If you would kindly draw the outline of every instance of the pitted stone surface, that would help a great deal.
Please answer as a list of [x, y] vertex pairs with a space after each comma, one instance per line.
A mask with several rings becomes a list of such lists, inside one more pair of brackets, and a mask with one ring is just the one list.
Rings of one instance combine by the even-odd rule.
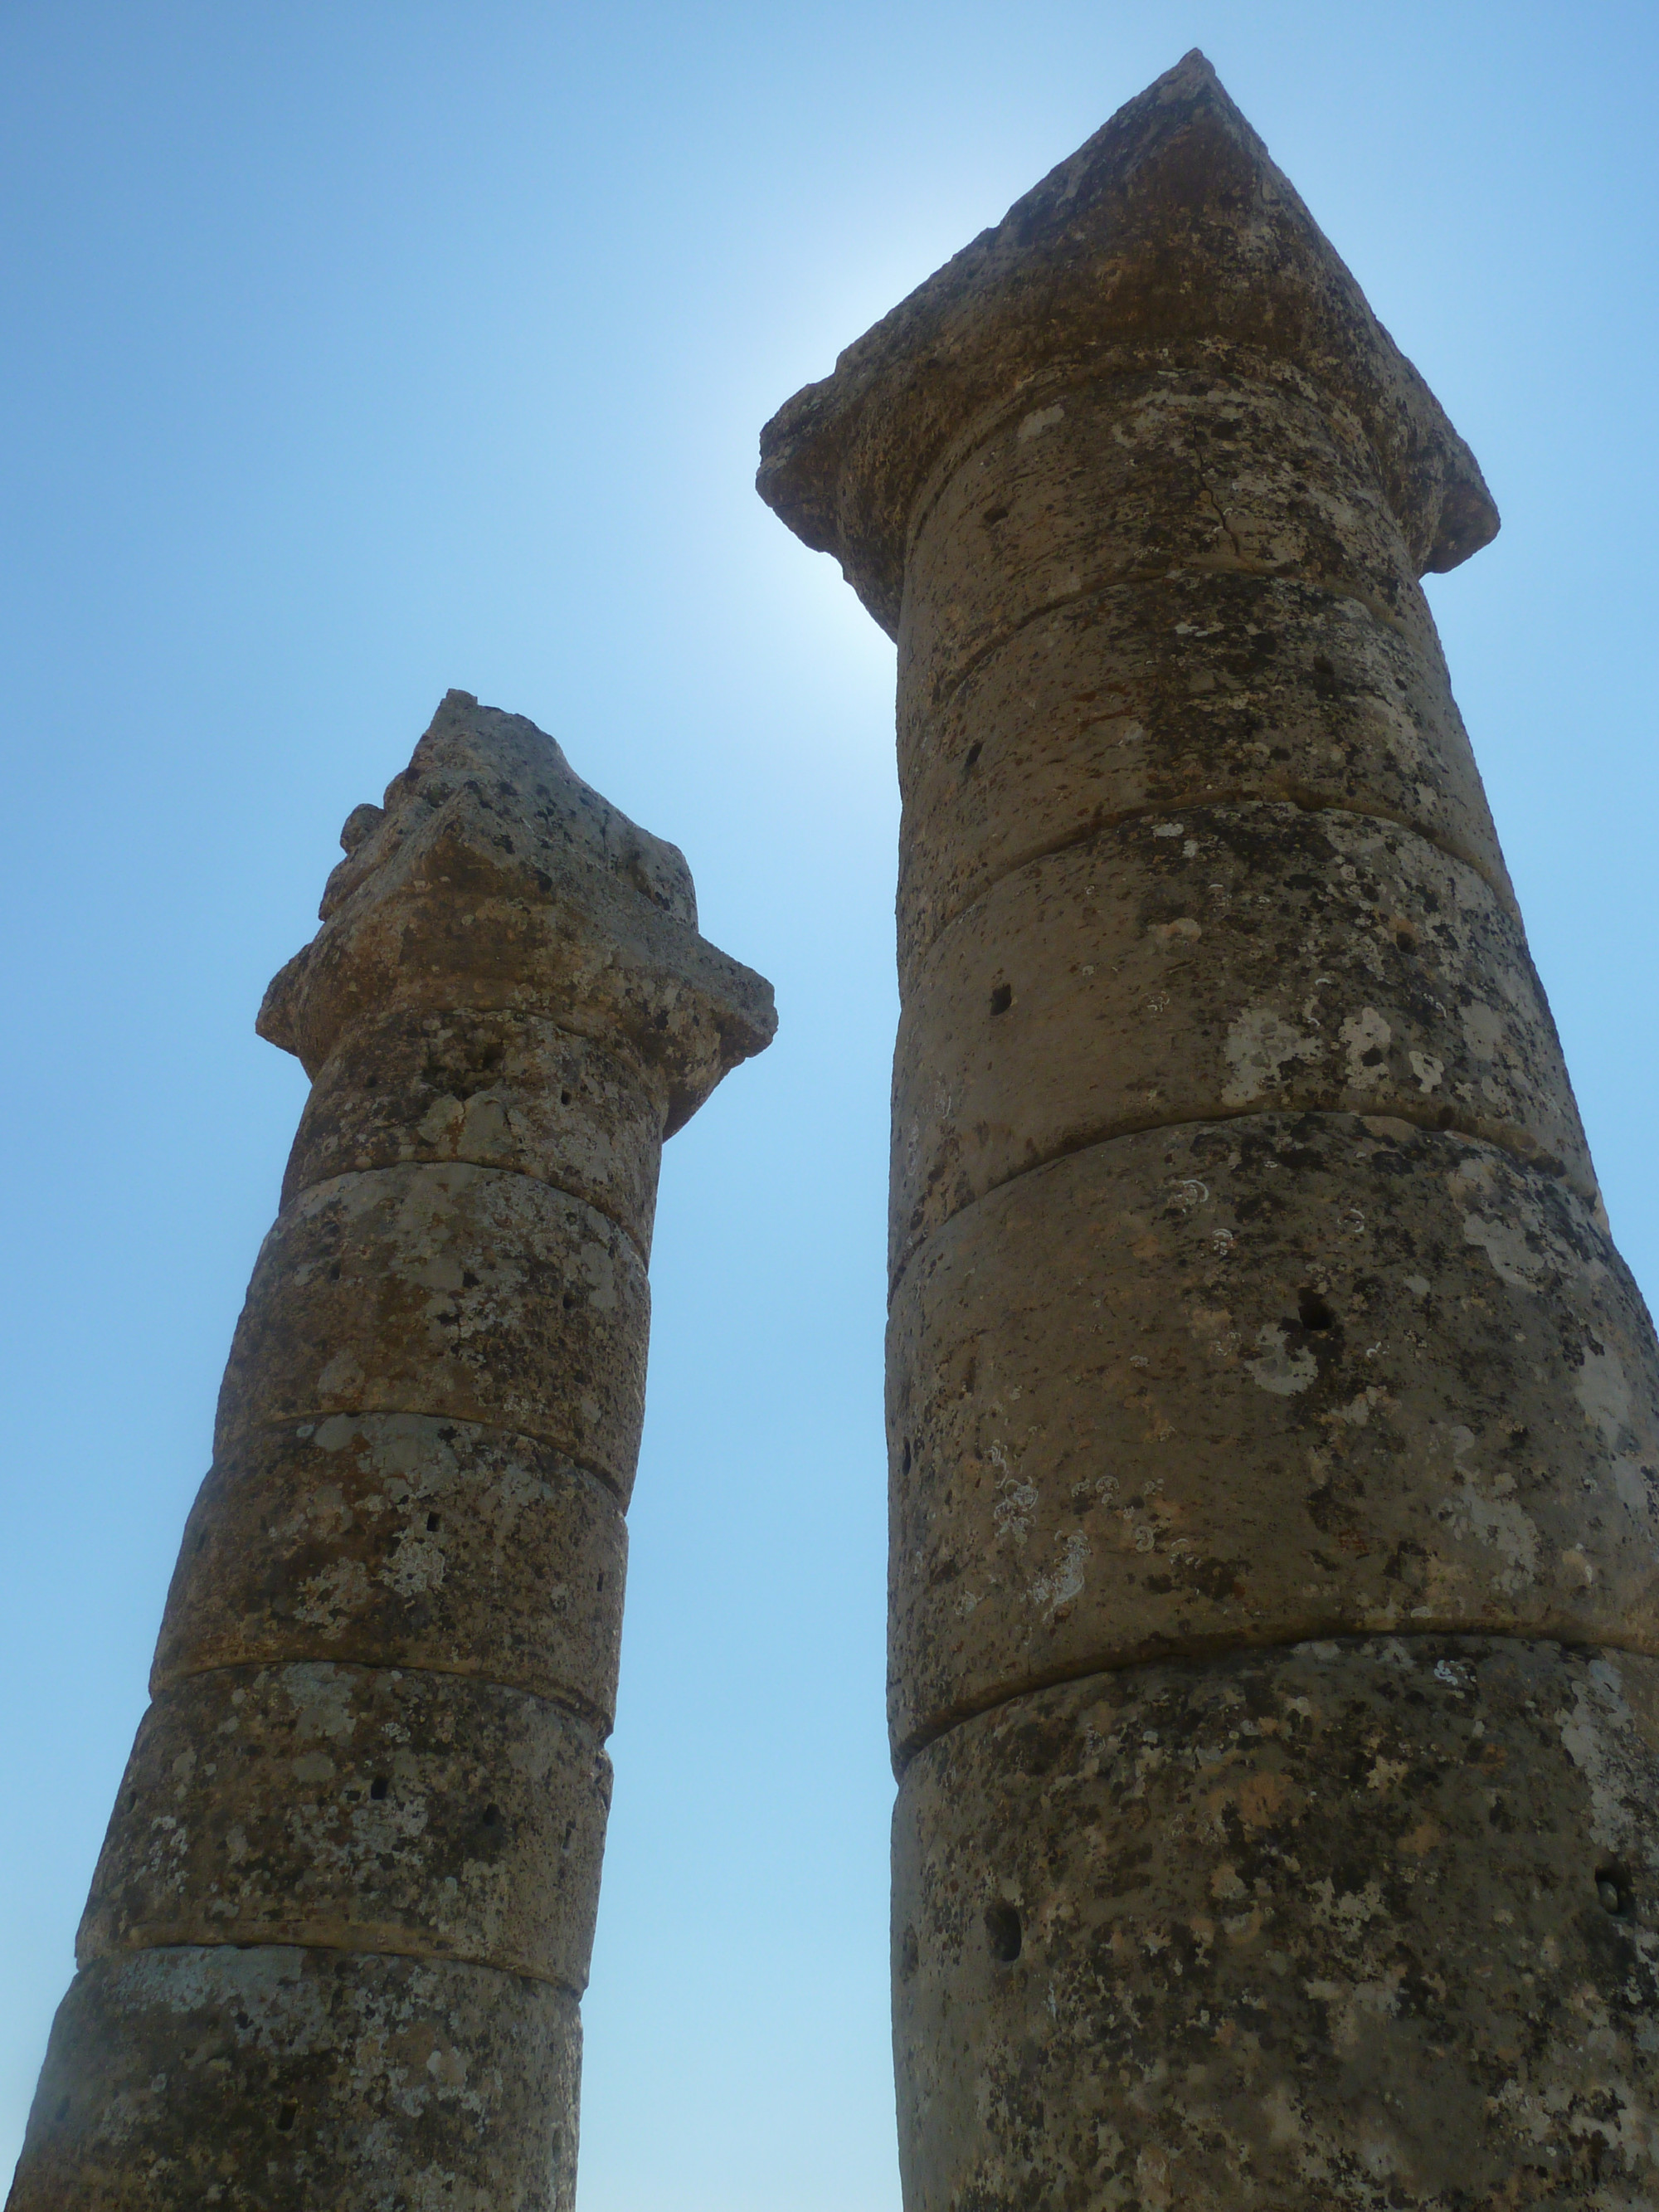
[[762, 431], [761, 495], [807, 544], [835, 553], [866, 607], [891, 635], [898, 629], [909, 532], [921, 492], [951, 450], [1032, 387], [1034, 404], [1053, 404], [1046, 387], [1107, 373], [1162, 367], [1174, 348], [1215, 353], [1224, 374], [1240, 349], [1319, 380], [1328, 409], [1350, 414], [1362, 428], [1415, 570], [1450, 568], [1492, 538], [1498, 519], [1478, 467], [1419, 376], [1376, 321], [1354, 279], [1200, 53], [1194, 52], [1114, 116], [1093, 137], [840, 356], [834, 375], [801, 390]]
[[894, 1074], [893, 1267], [955, 1212], [1031, 1165], [1124, 1131], [1260, 1109], [1382, 1111], [1449, 1125], [1499, 1141], [1594, 1191], [1593, 1174], [1556, 1032], [1518, 925], [1480, 876], [1409, 831], [1346, 813], [1263, 803], [1137, 818], [1007, 875], [942, 934], [921, 969], [901, 1019]]
[[626, 1230], [648, 1260], [666, 1102], [665, 1092], [627, 1058], [533, 1016], [398, 1012], [351, 1029], [316, 1076], [295, 1143], [283, 1189], [285, 1205], [310, 1186], [343, 1173], [406, 1164], [458, 1161], [527, 1173], [580, 1199]]
[[1228, 357], [1207, 348], [1192, 366], [1029, 392], [967, 453], [949, 458], [936, 492], [922, 495], [913, 526], [899, 641], [902, 684], [927, 694], [963, 676], [988, 652], [1038, 615], [1103, 587], [1194, 570], [1286, 578], [1347, 594], [1410, 637], [1433, 630], [1409, 550], [1376, 480], [1374, 458], [1358, 426], [1310, 380], [1256, 356]]
[[[894, 1739], [904, 1770], [896, 1836], [895, 2022], [905, 2212], [1634, 2212], [1659, 2202], [1658, 1992], [1644, 1886], [1656, 1817], [1653, 1657], [1563, 1657], [1555, 1644], [1435, 1645], [1436, 1631], [1653, 1645], [1659, 1346], [1606, 1237], [1577, 1115], [1416, 576], [1457, 565], [1498, 528], [1474, 461], [1201, 56], [1190, 54], [796, 396], [763, 432], [760, 492], [807, 544], [830, 551], [900, 650], [902, 1030], [895, 1075], [890, 1352]], [[1277, 1638], [1383, 1626], [1407, 1632], [1396, 1652], [1334, 1652], [1323, 1686]]]
[[451, 692], [385, 799], [348, 817], [317, 937], [272, 983], [260, 1031], [301, 1058], [315, 1083], [231, 1352], [216, 1430], [216, 1461], [191, 1514], [151, 1676], [153, 1693], [101, 1852], [78, 1945], [83, 1968], [61, 2011], [11, 2206], [239, 2212], [572, 2212], [580, 1993], [588, 1970], [608, 1802], [629, 1497], [638, 1454], [650, 1309], [646, 1276], [661, 1142], [775, 1027], [769, 984], [700, 939], [684, 860], [603, 801], [535, 725]]
[[946, 1735], [915, 1761], [902, 1784], [895, 1823], [895, 2029], [907, 2212], [1143, 2212], [1158, 2206], [1192, 2212], [1446, 2212], [1647, 2206], [1659, 2193], [1659, 1846], [1651, 1781], [1659, 1746], [1659, 1687], [1653, 1660], [1501, 1641], [1414, 1638], [1133, 1668], [1021, 1698]]
[[337, 1413], [410, 1412], [490, 1424], [540, 1438], [626, 1492], [635, 1473], [642, 1414], [649, 1304], [644, 1263], [626, 1233], [589, 1206], [521, 1174], [459, 1164], [376, 1170], [311, 1187], [281, 1215], [262, 1246], [227, 1368], [216, 1436], [216, 1458], [255, 1427]]
[[310, 1663], [267, 1668], [220, 1668], [164, 1691], [141, 1724], [76, 1942], [82, 1965], [115, 1951], [195, 1943], [289, 1944], [462, 1959], [556, 1983], [579, 1995], [586, 1981], [611, 1784], [611, 1767], [594, 1729], [545, 1700], [461, 1676]]
[[209, 1474], [187, 1522], [151, 1676], [154, 1692], [208, 1668], [314, 1659], [470, 1674], [570, 1704], [608, 1731], [614, 1715], [627, 1547], [626, 1528], [617, 1497], [543, 1443], [470, 1424], [410, 1414], [337, 1415], [252, 1432]]
[[574, 1999], [548, 1984], [451, 1962], [309, 1949], [222, 1946], [159, 1949], [100, 1961], [79, 1974], [58, 2013], [8, 2212], [574, 2212], [581, 2028]]
[[1330, 589], [1274, 576], [1191, 571], [1087, 593], [1023, 626], [936, 699], [927, 686], [900, 681], [899, 776], [904, 803], [898, 903], [901, 988], [908, 997], [920, 962], [943, 927], [1012, 869], [1133, 814], [1238, 799], [1289, 799], [1404, 823], [1478, 868], [1511, 908], [1515, 903], [1472, 752], [1433, 637], [1411, 642], [1363, 602]]
[[346, 826], [347, 856], [329, 880], [319, 934], [274, 979], [259, 1014], [260, 1034], [297, 1055], [314, 1077], [349, 1027], [391, 1011], [451, 1012], [454, 1008], [534, 1014], [641, 1058], [667, 1091], [666, 1132], [680, 1127], [733, 1066], [764, 1048], [776, 1028], [770, 986], [697, 936], [689, 875], [678, 851], [637, 828], [574, 776], [556, 742], [526, 720], [481, 708], [470, 694], [450, 692], [406, 770], [388, 787], [385, 809], [359, 808]]
[[424, 817], [461, 793], [489, 804], [530, 841], [542, 866], [592, 867], [609, 875], [667, 917], [691, 930], [697, 926], [697, 907], [690, 872], [679, 848], [640, 827], [575, 774], [557, 743], [528, 718], [481, 705], [473, 695], [454, 689], [447, 694], [408, 764], [387, 786], [383, 805], [355, 809], [340, 841], [347, 854], [330, 875], [320, 907], [325, 921], [343, 908], [369, 875], [417, 832]]
[[889, 1336], [892, 1734], [899, 1755], [955, 1717], [1055, 1677], [1164, 1652], [1347, 1632], [1478, 1628], [1659, 1648], [1659, 1363], [1641, 1296], [1592, 1210], [1562, 1185], [1489, 1146], [1375, 1118], [1264, 1116], [1143, 1134], [1080, 1153], [1008, 1184], [926, 1244], [900, 1283]]

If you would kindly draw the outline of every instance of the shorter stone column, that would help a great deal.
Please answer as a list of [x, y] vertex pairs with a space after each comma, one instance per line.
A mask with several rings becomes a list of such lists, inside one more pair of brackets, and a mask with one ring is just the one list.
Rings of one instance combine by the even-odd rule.
[[141, 1728], [96, 1872], [9, 2204], [15, 2212], [156, 2212], [208, 2203], [231, 2212], [568, 2211], [574, 2187], [580, 2024], [603, 1850], [631, 1484], [643, 1412], [651, 1229], [661, 1142], [775, 1027], [769, 987], [701, 939], [685, 863], [583, 786], [541, 731], [453, 691], [385, 803], [352, 814], [316, 939], [271, 985], [260, 1032], [301, 1057], [314, 1084], [229, 1358], [210, 1473], [185, 1528]]

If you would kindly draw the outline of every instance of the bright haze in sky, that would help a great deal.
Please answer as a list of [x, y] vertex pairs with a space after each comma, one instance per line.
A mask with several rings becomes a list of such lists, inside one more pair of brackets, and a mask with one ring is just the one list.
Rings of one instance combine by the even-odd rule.
[[292, 0], [278, 9], [191, 0], [15, 0], [0, 15], [5, 437], [6, 1008], [13, 1135], [4, 1172], [6, 1449], [0, 1603], [0, 2180], [9, 2172], [96, 1852], [130, 1743], [184, 1515], [205, 1467], [218, 1375], [303, 1096], [302, 1074], [252, 1030], [265, 981], [309, 935], [340, 822], [398, 770], [447, 686], [536, 719], [604, 793], [689, 855], [708, 936], [776, 983], [781, 1031], [667, 1148], [657, 1240], [650, 1405], [635, 1506], [611, 1829], [586, 2025], [582, 2212], [896, 2212], [888, 2041], [881, 1349], [888, 1064], [894, 1022], [892, 649], [838, 578], [767, 514], [751, 491], [758, 427], [787, 397], [1190, 46], [1200, 45], [1477, 454], [1505, 519], [1496, 545], [1429, 587], [1624, 1250], [1650, 1295], [1659, 1285], [1659, 1178], [1650, 1138], [1656, 1056], [1655, 319], [1659, 15], [1648, 4], [1402, 0], [1385, 9], [1243, 0], [798, 0], [788, 7], [502, 0]]

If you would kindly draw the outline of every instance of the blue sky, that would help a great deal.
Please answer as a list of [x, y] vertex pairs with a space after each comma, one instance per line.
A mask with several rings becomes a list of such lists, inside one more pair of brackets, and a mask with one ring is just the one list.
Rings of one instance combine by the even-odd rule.
[[4, 1529], [0, 1554], [0, 2175], [9, 2171], [143, 1684], [183, 1516], [204, 1467], [217, 1376], [301, 1101], [303, 1078], [251, 1029], [265, 981], [308, 935], [342, 818], [397, 771], [448, 685], [538, 719], [591, 781], [690, 856], [708, 934], [775, 981], [782, 1031], [667, 1151], [656, 1255], [651, 1406], [636, 1504], [613, 1818], [588, 2019], [581, 2212], [896, 2212], [887, 2035], [880, 1346], [893, 872], [892, 651], [837, 578], [769, 517], [750, 490], [757, 428], [784, 398], [1188, 46], [1201, 44], [1476, 451], [1506, 520], [1496, 545], [1430, 589], [1624, 1248], [1650, 1297], [1659, 1289], [1659, 1188], [1650, 1139], [1659, 922], [1655, 821], [1656, 10], [1632, 3], [1399, 0], [1386, 9], [1243, 0], [648, 5], [436, 0], [9, 0], [0, 13], [4, 511], [5, 1009], [15, 1133], [3, 1164]]

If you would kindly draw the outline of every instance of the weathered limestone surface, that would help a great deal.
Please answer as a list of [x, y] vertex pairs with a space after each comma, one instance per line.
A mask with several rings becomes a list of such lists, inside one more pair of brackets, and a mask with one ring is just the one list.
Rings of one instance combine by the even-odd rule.
[[906, 1771], [895, 1820], [895, 2015], [907, 2204], [923, 2211], [1080, 2212], [1155, 2206], [1226, 2212], [1297, 2204], [1384, 2208], [1644, 2206], [1659, 2189], [1659, 1838], [1652, 1780], [1659, 1745], [1659, 1676], [1652, 1659], [1492, 1639], [1415, 1637], [1133, 1668], [1017, 1699], [939, 1739]]
[[631, 1485], [642, 1419], [649, 1307], [647, 1272], [661, 1142], [775, 1027], [769, 986], [702, 940], [684, 859], [600, 800], [535, 726], [451, 692], [382, 806], [355, 810], [322, 906], [324, 927], [266, 994], [261, 1033], [299, 1054], [315, 1079], [273, 1228], [260, 1251], [221, 1392], [214, 1462], [191, 1515], [152, 1673], [152, 1696], [105, 1840], [10, 2205], [105, 2212], [386, 2207], [386, 2212], [569, 2212], [574, 2203], [580, 2030], [603, 1851]]
[[683, 855], [631, 823], [574, 775], [553, 742], [526, 719], [482, 708], [467, 693], [450, 693], [407, 769], [388, 787], [385, 808], [357, 808], [342, 833], [348, 855], [331, 874], [321, 907], [325, 927], [271, 983], [258, 1020], [260, 1034], [297, 1055], [314, 1078], [356, 1021], [399, 1012], [523, 1013], [543, 1018], [619, 1055], [633, 1054], [655, 1072], [668, 1101], [665, 1135], [679, 1128], [735, 1063], [764, 1048], [775, 1025], [769, 986], [697, 936], [695, 895]]
[[1300, 578], [1195, 568], [1087, 592], [1027, 620], [939, 692], [926, 682], [904, 687], [899, 729], [899, 769], [908, 828], [899, 859], [899, 966], [905, 984], [943, 927], [1012, 869], [1134, 814], [1238, 799], [1286, 799], [1405, 823], [1480, 870], [1510, 908], [1514, 902], [1469, 746], [1433, 635], [1410, 640], [1363, 602]]
[[1023, 1170], [1117, 1133], [1212, 1114], [1283, 1107], [1376, 1111], [1491, 1137], [1558, 1171], [1593, 1196], [1594, 1176], [1551, 1017], [1518, 925], [1479, 874], [1408, 830], [1344, 811], [1262, 803], [1143, 816], [1006, 874], [943, 933], [918, 971], [901, 1019], [894, 1076], [893, 1267], [953, 1212]]
[[1188, 568], [1231, 574], [1293, 574], [1358, 603], [1385, 626], [1419, 635], [1432, 627], [1401, 526], [1379, 484], [1364, 427], [1298, 371], [1260, 353], [1209, 349], [1189, 368], [1119, 371], [1024, 392], [994, 426], [975, 425], [971, 447], [949, 452], [920, 495], [912, 528], [899, 639], [907, 688], [957, 680], [990, 649], [1039, 613], [1104, 587]]
[[263, 1244], [228, 1361], [219, 1406], [215, 1449], [224, 1451], [260, 1426], [319, 1414], [374, 1411], [420, 1413], [500, 1425], [544, 1440], [608, 1480], [625, 1499], [633, 1478], [642, 1420], [649, 1299], [644, 1264], [627, 1235], [592, 1207], [526, 1175], [458, 1164], [408, 1165], [339, 1176], [296, 1194]]
[[1630, 1275], [1588, 1203], [1497, 1147], [1378, 1117], [1257, 1116], [1160, 1130], [1089, 1149], [1007, 1183], [926, 1244], [897, 1286], [890, 1327], [893, 1735], [902, 1754], [950, 1723], [1033, 1684], [1163, 1653], [1376, 1630], [1468, 1628], [1659, 1649], [1659, 1401], [1648, 1315]]
[[896, 1766], [894, 2022], [908, 2212], [1631, 2212], [1659, 2201], [1659, 2041], [1647, 1899], [1655, 1842], [1659, 1553], [1659, 1346], [1608, 1237], [1571, 1090], [1419, 579], [1479, 550], [1498, 520], [1473, 458], [1200, 54], [1168, 73], [790, 402], [762, 434], [761, 493], [807, 544], [830, 551], [898, 647], [900, 1035], [896, 1059], [890, 1256], [890, 1715]]
[[633, 1060], [532, 1015], [400, 1011], [349, 1031], [318, 1073], [296, 1137], [284, 1186], [284, 1198], [340, 1174], [396, 1165], [450, 1160], [520, 1171], [550, 1182], [617, 1222], [648, 1259], [666, 1094]]
[[1212, 364], [1226, 377], [1247, 349], [1275, 380], [1310, 379], [1331, 422], [1358, 422], [1414, 574], [1455, 567], [1496, 534], [1497, 514], [1474, 460], [1418, 374], [1376, 319], [1358, 286], [1200, 55], [1193, 55], [1118, 113], [1096, 136], [839, 357], [834, 375], [799, 392], [763, 430], [758, 489], [807, 544], [835, 553], [870, 612], [893, 635], [908, 587], [907, 542], [927, 483], [1025, 398], [1101, 376]]
[[610, 1764], [591, 1725], [526, 1692], [459, 1675], [299, 1662], [273, 1668], [216, 1668], [163, 1692], [146, 1713], [127, 1769], [118, 1812], [96, 1868], [76, 1948], [82, 1965], [114, 1950], [206, 1942], [292, 1944], [465, 1960], [557, 1983], [580, 1995], [586, 1987], [611, 1787]]
[[151, 1683], [153, 1693], [204, 1669], [308, 1658], [470, 1674], [556, 1699], [609, 1729], [614, 1716], [627, 1528], [615, 1492], [535, 1438], [426, 1414], [340, 1414], [254, 1431], [214, 1465], [191, 1512], [167, 1601]]
[[9, 2206], [19, 2212], [573, 2212], [581, 2034], [575, 1998], [550, 1984], [446, 1961], [325, 1950], [218, 1945], [143, 1951], [100, 1961], [79, 1974], [56, 2021]]

